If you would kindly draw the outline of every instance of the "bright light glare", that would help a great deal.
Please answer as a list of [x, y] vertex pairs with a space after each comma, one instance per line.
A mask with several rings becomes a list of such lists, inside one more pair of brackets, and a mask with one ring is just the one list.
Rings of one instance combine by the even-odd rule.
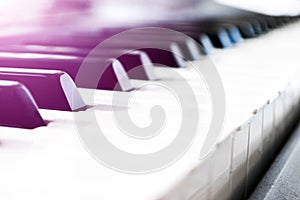
[[2, 24], [6, 24], [17, 23], [27, 21], [33, 21], [38, 20], [39, 17], [44, 10], [50, 5], [51, 1], [47, 0], [32, 0], [28, 1], [20, 0], [1, 0], [0, 3], [0, 23]]
[[24, 53], [0, 52], [0, 57], [7, 58], [12, 58], [19, 59], [17, 58], [32, 59], [61, 59], [66, 60], [66, 59], [70, 60], [74, 60], [78, 58], [79, 57], [73, 56], [61, 55], [49, 54], [31, 53]]
[[265, 14], [274, 15], [296, 15], [300, 14], [300, 1], [298, 0], [215, 0], [218, 2], [223, 3], [227, 5], [236, 7]]

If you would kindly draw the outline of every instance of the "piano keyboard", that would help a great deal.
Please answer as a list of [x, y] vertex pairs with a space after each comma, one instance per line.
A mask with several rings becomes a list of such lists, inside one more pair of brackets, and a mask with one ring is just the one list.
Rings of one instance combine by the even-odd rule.
[[[104, 73], [96, 86], [87, 78], [79, 82], [75, 79], [85, 58], [100, 40], [95, 32], [85, 36], [77, 33], [64, 38], [59, 34], [47, 38], [43, 36], [6, 44], [0, 47], [0, 133], [1, 199], [137, 199], [243, 199], [250, 195], [253, 188], [274, 156], [276, 151], [287, 136], [287, 130], [297, 121], [300, 97], [300, 71], [298, 67], [300, 59], [294, 47], [299, 43], [300, 24], [297, 17], [271, 17], [260, 15], [246, 15], [242, 19], [212, 19], [203, 28], [196, 22], [162, 23], [158, 26], [175, 30], [188, 35], [194, 40], [186, 40], [162, 34], [158, 36], [149, 31], [142, 32], [141, 36], [132, 34], [130, 40], [110, 44], [108, 52], [94, 51], [89, 62], [92, 73]], [[175, 162], [164, 168], [154, 172], [138, 174], [130, 173], [122, 173], [98, 162], [89, 152], [89, 148], [84, 145], [80, 130], [88, 130], [95, 123], [84, 117], [94, 114], [99, 125], [110, 142], [122, 150], [130, 153], [147, 154], [165, 147], [176, 137], [180, 124], [181, 109], [177, 99], [161, 85], [167, 84], [183, 84], [183, 80], [174, 78], [174, 72], [180, 75], [191, 88], [199, 109], [200, 121], [197, 128], [197, 133], [188, 150]], [[197, 74], [197, 69], [209, 67], [213, 64], [217, 68], [223, 83], [226, 99], [226, 113], [224, 126], [216, 145], [205, 157], [200, 159], [200, 154], [212, 117], [211, 97], [205, 82]], [[123, 133], [115, 124], [115, 115], [124, 116], [128, 109], [131, 120], [142, 127], [151, 123], [148, 114], [156, 103], [164, 108], [167, 120], [163, 126], [162, 134], [146, 140], [137, 140]], [[147, 48], [135, 49], [140, 44], [167, 47], [169, 51]], [[85, 99], [84, 94], [93, 92], [93, 99]], [[130, 105], [124, 106], [122, 99], [130, 98]], [[123, 54], [118, 59], [104, 59], [119, 54]], [[198, 50], [195, 40], [201, 44], [202, 48]], [[141, 66], [137, 71], [131, 72], [136, 66]], [[100, 66], [109, 66], [104, 72]], [[189, 97], [188, 91], [181, 91]], [[115, 96], [122, 98], [116, 100]], [[193, 117], [186, 119], [192, 121]]]

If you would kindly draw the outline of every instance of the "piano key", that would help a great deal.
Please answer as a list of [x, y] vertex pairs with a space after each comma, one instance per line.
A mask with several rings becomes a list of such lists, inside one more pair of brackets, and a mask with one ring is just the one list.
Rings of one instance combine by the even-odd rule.
[[132, 50], [108, 48], [103, 49], [102, 46], [101, 48], [93, 50], [92, 54], [89, 55], [94, 59], [117, 59], [122, 65], [127, 74], [128, 74], [129, 78], [133, 79], [146, 80], [155, 80], [156, 78], [153, 72], [153, 64], [146, 52], [139, 50]]
[[284, 25], [288, 25], [289, 23], [288, 17], [286, 16], [282, 16], [281, 19], [283, 21]]
[[[74, 129], [76, 125], [88, 127], [91, 123], [87, 120], [77, 121], [72, 120], [72, 113], [66, 112], [67, 117], [60, 115], [64, 112], [56, 111], [52, 113], [45, 111], [46, 120], [51, 116], [53, 120], [49, 127], [41, 128], [32, 131], [39, 137], [22, 138], [10, 129], [1, 127], [1, 138], [5, 145], [1, 145], [2, 182], [0, 184], [3, 190], [2, 197], [16, 198], [17, 199], [27, 197], [26, 193], [16, 193], [10, 192], [18, 189], [34, 195], [31, 199], [39, 199], [47, 188], [51, 187], [56, 192], [54, 196], [58, 194], [62, 194], [73, 199], [78, 199], [83, 196], [88, 198], [113, 199], [160, 199], [167, 192], [171, 191], [170, 199], [195, 198], [193, 199], [220, 197], [214, 193], [220, 184], [226, 188], [237, 185], [241, 188], [247, 179], [241, 182], [227, 181], [230, 176], [238, 176], [228, 169], [233, 165], [226, 162], [222, 163], [220, 159], [209, 159], [204, 170], [197, 173], [195, 166], [199, 166], [199, 142], [195, 140], [191, 148], [175, 163], [159, 172], [150, 174], [137, 176], [128, 174], [124, 175], [99, 165], [83, 151]], [[217, 64], [223, 78], [226, 91], [229, 91], [228, 111], [231, 115], [225, 123], [226, 132], [222, 133], [223, 138], [236, 126], [246, 119], [252, 118], [251, 112], [253, 107], [261, 106], [262, 101], [266, 101], [273, 92], [278, 89], [282, 82], [289, 80], [286, 76], [289, 70], [296, 71], [296, 67], [277, 65], [286, 56], [287, 51], [278, 53], [278, 58], [283, 58], [277, 60], [271, 48], [264, 49], [265, 44], [258, 43], [255, 50], [250, 51], [245, 46], [234, 48], [230, 51], [217, 50], [217, 54], [211, 56], [217, 60]], [[222, 154], [224, 160], [230, 161], [235, 160], [247, 166], [248, 148], [247, 144], [237, 144], [246, 156], [246, 161], [240, 158], [241, 152], [235, 152], [237, 157], [233, 158], [228, 157], [233, 154], [219, 149]], [[6, 143], [10, 139], [19, 142], [28, 148], [29, 152], [23, 159], [18, 160], [13, 158], [21, 156], [24, 148], [7, 148]], [[108, 95], [98, 95], [99, 104], [98, 108], [108, 115], [112, 115], [110, 104], [103, 106], [103, 101]], [[79, 42], [80, 46], [87, 49], [94, 45], [94, 39], [88, 37]], [[154, 98], [152, 98], [156, 91], [148, 90], [150, 98], [140, 102], [141, 107], [152, 103]], [[185, 68], [175, 69], [163, 68], [169, 70], [175, 70], [184, 74], [190, 70], [189, 66]], [[55, 184], [50, 184], [54, 174], [59, 176], [61, 181]], [[144, 116], [145, 110], [134, 112], [132, 108], [138, 105], [134, 104], [129, 109], [140, 116]], [[286, 37], [272, 39], [271, 44], [283, 42]], [[114, 135], [114, 125], [108, 128], [107, 137]], [[126, 95], [130, 93], [97, 90], [96, 92], [110, 93], [121, 93]], [[142, 144], [138, 149], [139, 154], [147, 147]], [[26, 184], [29, 179], [34, 183], [46, 182], [46, 184]], [[256, 60], [258, 52], [262, 48], [263, 60], [261, 56]], [[124, 142], [123, 148], [132, 147], [131, 143]], [[255, 47], [255, 40], [247, 42], [251, 47]], [[206, 63], [203, 62], [194, 62], [200, 68]], [[227, 198], [228, 190], [219, 193]], [[107, 121], [100, 118], [99, 122], [104, 126]], [[185, 195], [192, 186], [194, 190], [189, 195]], [[187, 79], [188, 83], [195, 84], [196, 80]], [[178, 45], [173, 50], [178, 52], [182, 49]], [[245, 53], [252, 56], [246, 58], [240, 55]], [[65, 164], [57, 167], [56, 163], [61, 161]], [[49, 170], [53, 173], [45, 173], [39, 169]], [[86, 182], [78, 181], [81, 177], [85, 177]], [[185, 182], [178, 187], [178, 184], [183, 178]], [[15, 169], [15, 160], [20, 167]], [[137, 94], [143, 95], [142, 91], [137, 90]], [[188, 78], [194, 78], [193, 74], [189, 74]], [[17, 182], [11, 177], [18, 177]], [[123, 108], [116, 110], [121, 113]], [[89, 187], [83, 186], [90, 182]], [[216, 180], [216, 174], [221, 178]], [[203, 117], [208, 116], [200, 112]], [[167, 133], [174, 133], [174, 129]], [[28, 146], [22, 142], [29, 142]], [[225, 169], [227, 173], [220, 173]], [[204, 195], [201, 188], [205, 188]], [[201, 34], [203, 33], [195, 31], [194, 33]], [[181, 17], [181, 13], [175, 13]], [[99, 192], [99, 188], [105, 189]], [[221, 138], [220, 143], [225, 141]], [[213, 150], [212, 155], [217, 152]], [[218, 173], [214, 174], [216, 168]], [[267, 53], [271, 51], [273, 55]], [[273, 128], [273, 132], [278, 131]], [[71, 158], [66, 161], [66, 157]], [[159, 98], [161, 93], [157, 94]], [[189, 175], [189, 179], [185, 179]]]
[[267, 21], [263, 18], [261, 17], [256, 18], [258, 21], [261, 27], [262, 32], [264, 32], [264, 33], [268, 31], [269, 29]]
[[255, 36], [255, 32], [254, 28], [252, 24], [246, 21], [235, 21], [232, 22], [228, 21], [231, 23], [235, 24], [237, 26], [241, 33], [244, 38], [254, 38]]
[[[190, 37], [194, 39], [195, 41], [199, 42], [203, 49], [197, 49], [197, 51], [201, 52], [203, 55], [212, 53], [212, 50], [217, 43], [218, 48], [219, 47], [224, 46], [219, 43], [224, 43], [224, 45], [229, 46], [227, 47], [231, 46], [230, 42], [226, 38], [226, 33], [223, 33], [224, 28], [223, 24], [207, 22], [199, 21], [200, 22], [194, 21], [190, 22], [186, 21], [188, 22], [184, 22], [169, 24], [165, 25], [166, 27], [172, 29], [170, 30], [175, 30], [185, 34]], [[195, 60], [199, 59], [199, 57], [194, 57]], [[221, 38], [217, 36], [219, 32], [221, 37]], [[212, 40], [216, 40], [217, 41], [212, 41]]]
[[[253, 25], [251, 24], [249, 19], [245, 17], [237, 18], [228, 18], [224, 17], [226, 18], [220, 18], [208, 20], [208, 22], [206, 22], [206, 26], [204, 25], [202, 32], [204, 32], [212, 30], [214, 31], [220, 29], [224, 29], [224, 27], [228, 31], [231, 26], [235, 26], [239, 31], [243, 38], [251, 38], [255, 37], [255, 31]], [[206, 28], [207, 30], [204, 29]]]
[[130, 51], [130, 52], [119, 57], [118, 59], [123, 66], [129, 77], [129, 78], [133, 79], [146, 80], [155, 80], [157, 79], [153, 71], [153, 64], [146, 52], [136, 50], [134, 51]]
[[278, 26], [275, 19], [271, 17], [266, 17], [267, 25], [268, 23], [268, 28], [273, 29], [278, 27]]
[[232, 44], [229, 36], [226, 30], [222, 28], [223, 29], [215, 30], [217, 31], [207, 33], [211, 40], [214, 46], [214, 47], [219, 48], [227, 48], [232, 47]]
[[[45, 45], [48, 46], [63, 47], [82, 48], [88, 52], [106, 39], [109, 36], [103, 36], [103, 33], [99, 33], [87, 34], [83, 33], [78, 35], [66, 37], [65, 35], [59, 36], [59, 35], [54, 38], [47, 38], [38, 39], [26, 40], [20, 44], [25, 44], [35, 46], [41, 46]], [[181, 67], [185, 65], [181, 57], [185, 58], [190, 59], [192, 58], [186, 47], [185, 41], [181, 41], [177, 38], [175, 41], [171, 38], [166, 36], [155, 43], [160, 44], [154, 46], [160, 46], [170, 52], [175, 51], [180, 55], [175, 57], [172, 53], [161, 52], [165, 58], [168, 58], [173, 61], [170, 63], [165, 61], [165, 59], [161, 59], [156, 57], [152, 57], [153, 51], [152, 49], [149, 56], [153, 62], [164, 65], [167, 65], [175, 67]], [[149, 40], [154, 38], [149, 34], [141, 37], [136, 35], [128, 40], [117, 41], [115, 45], [111, 40], [110, 43], [110, 47], [116, 47], [121, 50], [132, 49], [137, 49], [147, 51], [150, 49], [148, 48], [143, 48], [147, 43], [152, 44], [155, 42]], [[183, 50], [188, 52], [182, 52]]]
[[[128, 75], [124, 69], [123, 65], [121, 64], [119, 60], [115, 59], [111, 59], [107, 60], [107, 59], [102, 60], [98, 59], [95, 60], [91, 59], [87, 59], [84, 63], [80, 68], [80, 73], [76, 74], [75, 82], [78, 87], [97, 89], [112, 90], [123, 91], [127, 91], [134, 90], [130, 82]], [[97, 84], [97, 80], [99, 80], [98, 82]]]
[[[153, 64], [163, 66], [174, 67], [176, 68], [185, 67], [186, 63], [185, 57], [182, 52], [181, 49], [178, 44], [174, 42], [175, 43], [170, 43], [168, 48], [165, 46], [159, 47], [159, 45], [155, 48], [140, 48], [137, 50], [144, 52], [148, 55], [151, 60]], [[123, 47], [121, 48], [125, 48], [134, 49], [136, 45], [131, 46], [130, 44], [129, 46]], [[147, 44], [144, 45], [147, 46]]]
[[223, 24], [224, 27], [228, 33], [229, 37], [230, 37], [230, 41], [235, 44], [236, 43], [242, 42], [243, 40], [242, 36], [239, 30], [235, 25], [227, 24]]
[[[153, 73], [153, 67], [150, 59], [146, 53], [141, 51], [134, 51], [118, 50], [112, 49], [114, 50], [108, 50], [104, 51], [102, 50], [94, 52], [93, 55], [96, 58], [115, 58], [120, 55], [122, 55], [118, 58], [123, 65], [125, 70], [128, 71], [134, 68], [136, 68], [135, 73], [130, 73], [130, 78], [136, 79], [149, 80], [156, 80], [155, 76]], [[92, 50], [87, 48], [83, 49], [69, 46], [50, 46], [28, 45], [9, 45], [0, 47], [0, 51], [19, 53], [36, 53], [49, 54], [66, 55], [82, 57], [87, 57]], [[140, 66], [139, 68], [135, 67]]]
[[295, 23], [297, 20], [295, 16], [291, 16], [289, 17], [290, 19], [290, 23]]
[[[22, 141], [36, 142], [30, 146], [30, 154], [19, 162], [22, 167], [18, 168], [18, 177], [22, 177], [16, 183], [13, 179], [14, 185], [13, 190], [17, 189], [25, 189], [30, 192], [37, 192], [36, 200], [42, 195], [42, 191], [49, 186], [71, 198], [78, 199], [80, 195], [92, 194], [92, 197], [119, 199], [121, 198], [136, 199], [160, 199], [163, 194], [170, 191], [172, 197], [179, 197], [173, 193], [180, 194], [184, 193], [192, 187], [195, 188], [191, 196], [196, 198], [203, 194], [197, 188], [199, 180], [203, 181], [206, 192], [204, 197], [214, 197], [212, 185], [219, 184], [212, 181], [211, 176], [210, 170], [216, 167], [209, 162], [204, 172], [207, 176], [203, 179], [199, 178], [203, 175], [202, 171], [195, 174], [194, 168], [190, 165], [199, 166], [198, 157], [191, 159], [179, 159], [177, 162], [163, 170], [156, 173], [138, 176], [125, 174], [125, 176], [118, 172], [106, 168], [100, 165], [91, 158], [83, 151], [74, 129], [75, 123], [69, 115], [65, 118], [57, 116], [59, 112], [53, 112], [53, 117], [54, 121], [51, 128], [47, 127], [44, 129], [35, 130], [31, 133], [38, 133], [41, 137], [28, 139], [22, 137]], [[283, 79], [286, 80], [288, 71], [296, 70], [297, 66], [292, 67], [293, 64], [287, 66], [273, 65], [285, 58], [285, 53], [288, 55], [292, 51], [280, 52], [279, 60], [269, 59], [275, 56], [271, 54], [264, 54], [264, 59], [255, 60], [256, 64], [250, 61], [257, 55], [257, 48], [263, 48], [262, 41], [254, 41], [249, 41], [250, 45], [256, 44], [256, 48], [253, 49], [245, 47], [248, 45], [241, 45], [228, 53], [224, 51], [217, 55], [216, 59], [221, 58], [223, 62], [218, 61], [217, 65], [219, 69], [224, 68], [229, 72], [221, 72], [222, 77], [234, 80], [238, 77], [239, 81], [232, 81], [236, 84], [229, 85], [234, 93], [229, 93], [228, 96], [238, 99], [234, 103], [230, 97], [227, 104], [234, 104], [228, 108], [234, 107], [238, 103], [245, 105], [252, 105], [244, 109], [236, 108], [235, 118], [229, 117], [226, 123], [231, 120], [233, 127], [239, 124], [235, 120], [245, 113], [249, 113], [256, 98], [261, 98], [266, 100], [270, 97], [266, 93], [271, 89], [277, 90], [277, 84], [271, 85]], [[15, 167], [15, 161], [12, 157], [22, 155], [22, 146], [17, 148], [13, 147], [9, 148], [3, 144], [1, 154], [1, 166], [9, 166], [7, 167], [2, 167], [3, 172], [1, 188], [12, 188], [6, 183], [11, 181], [16, 172], [15, 170], [11, 171], [11, 167]], [[59, 174], [61, 178], [61, 182], [55, 185], [26, 185], [26, 180], [30, 179], [34, 182], [38, 183], [42, 180], [52, 180], [52, 173], [44, 174], [43, 173], [37, 174], [41, 168], [46, 170], [50, 169], [55, 173]], [[76, 171], [76, 177], [86, 177], [87, 183], [92, 183], [90, 187], [78, 192], [73, 186], [74, 182], [70, 181]], [[244, 154], [247, 161], [247, 144], [239, 143], [238, 147], [242, 149], [241, 154], [238, 150], [234, 155], [239, 155], [233, 159], [243, 166], [248, 164], [243, 160]], [[263, 75], [267, 73], [271, 74], [280, 73], [279, 77], [275, 78], [268, 82], [258, 81], [258, 83], [253, 85], [257, 80], [256, 74]], [[10, 138], [20, 141], [18, 134], [13, 138], [11, 129], [1, 129], [1, 137], [4, 144]], [[286, 36], [275, 35], [275, 40], [273, 38], [265, 41], [268, 45], [275, 41], [282, 42], [286, 42]], [[243, 179], [233, 172], [232, 176], [238, 179], [233, 179], [233, 186], [243, 186], [244, 181], [238, 182]], [[230, 72], [236, 75], [236, 71], [242, 72], [245, 66], [249, 71], [253, 70], [250, 77], [248, 73], [238, 73], [237, 77], [230, 76]], [[189, 175], [189, 181], [174, 189], [175, 185]], [[270, 88], [265, 87], [262, 93], [256, 91], [263, 85], [269, 85]], [[3, 189], [2, 196], [9, 196], [12, 194]], [[57, 167], [56, 163], [63, 160], [65, 165]], [[264, 52], [271, 52], [271, 46], [264, 48]], [[99, 103], [107, 96], [103, 95], [98, 97]], [[199, 145], [195, 142], [196, 146], [195, 151], [198, 156]], [[108, 106], [98, 106], [107, 112]], [[244, 79], [251, 80], [248, 84], [242, 81]], [[238, 85], [241, 89], [238, 91], [233, 86]], [[99, 192], [99, 187], [105, 188], [105, 190]], [[111, 193], [111, 189], [118, 191], [118, 193]], [[68, 126], [66, 125], [62, 126], [65, 121], [69, 122]], [[251, 57], [241, 57], [245, 53]], [[67, 190], [59, 190], [67, 185]], [[197, 66], [201, 67], [203, 63], [199, 62]], [[126, 143], [123, 148], [131, 146]], [[22, 196], [14, 193], [16, 198]], [[185, 71], [185, 68], [175, 69]], [[227, 110], [232, 113], [232, 108]], [[269, 62], [261, 62], [266, 59]], [[112, 91], [100, 91], [109, 93]], [[238, 170], [243, 174], [244, 170]], [[74, 172], [69, 170], [75, 168]], [[242, 97], [247, 95], [247, 99]], [[66, 161], [66, 157], [71, 158]], [[87, 174], [85, 169], [89, 169]], [[152, 183], [157, 183], [154, 187]], [[146, 103], [150, 104], [151, 100]], [[250, 65], [246, 65], [249, 61]], [[263, 79], [263, 76], [258, 79]], [[240, 156], [242, 153], [242, 160]]]
[[209, 37], [205, 34], [202, 34], [199, 36], [201, 45], [202, 45], [205, 52], [205, 54], [208, 54], [209, 55], [213, 53], [214, 49], [214, 47]]
[[191, 55], [190, 57], [187, 57], [191, 60], [197, 60], [201, 58], [201, 55], [206, 55], [212, 53], [213, 49], [214, 49], [213, 44], [212, 44], [210, 39], [207, 35], [207, 34], [199, 32], [196, 30], [181, 30], [179, 31], [185, 34], [189, 37], [191, 37], [187, 40], [186, 44]]
[[285, 23], [282, 17], [278, 16], [280, 17], [275, 17], [275, 20], [278, 27], [280, 27], [284, 25], [285, 25]]
[[[223, 24], [218, 23], [214, 23], [208, 22], [209, 23], [194, 22], [194, 24], [190, 24], [187, 22], [183, 23], [182, 23], [171, 25], [170, 26], [171, 29], [174, 29], [185, 34], [186, 34], [194, 39], [194, 40], [199, 41], [199, 36], [201, 36], [204, 34], [208, 36], [211, 42], [215, 47], [220, 48], [225, 48], [233, 46], [229, 38], [229, 33], [227, 33], [227, 31], [229, 32], [230, 28], [226, 29]], [[200, 42], [201, 44], [201, 39]]]
[[292, 23], [292, 17], [288, 16], [285, 16], [285, 20], [288, 24]]
[[217, 199], [221, 196], [225, 199], [230, 199], [231, 192], [230, 183], [230, 177], [231, 157], [227, 155], [231, 155], [232, 151], [233, 140], [231, 134], [230, 136], [224, 139], [223, 142], [216, 145], [216, 148], [212, 155], [213, 162], [212, 177], [212, 187], [211, 185], [213, 192], [212, 191], [213, 196], [212, 199]]
[[48, 109], [58, 110], [71, 111], [82, 109], [86, 106], [82, 99], [72, 79], [65, 72], [52, 70], [21, 69], [19, 68], [0, 68], [0, 80], [4, 80], [17, 81], [26, 86], [32, 95], [36, 102], [39, 108]]
[[46, 124], [39, 112], [36, 104], [33, 98], [30, 93], [25, 86], [15, 81], [6, 81], [0, 80], [0, 95], [1, 99], [0, 108], [0, 126], [4, 126], [20, 128], [33, 129], [41, 126], [45, 126]]
[[[195, 41], [192, 40], [184, 35], [184, 32], [178, 33], [180, 32], [174, 33], [175, 27], [171, 26], [168, 24], [157, 24], [153, 27], [162, 27], [160, 28], [144, 28], [136, 29], [130, 32], [127, 32], [125, 38], [117, 39], [118, 41], [110, 41], [110, 45], [113, 46], [137, 49], [142, 49], [143, 46], [147, 47], [148, 45], [163, 49], [177, 52], [177, 48], [181, 49], [180, 50], [180, 54], [187, 60], [193, 60], [199, 58], [194, 51], [199, 51], [195, 47]], [[155, 59], [154, 57], [150, 59]]]
[[254, 29], [256, 35], [261, 35], [259, 34], [263, 33], [262, 27], [261, 26], [259, 22], [257, 21], [259, 20], [254, 19], [250, 19], [249, 21], [252, 25]]
[[[60, 70], [66, 72], [74, 81], [76, 78], [80, 69], [81, 71], [82, 64], [85, 63], [84, 67], [85, 67], [84, 71], [85, 75], [81, 77], [80, 81], [75, 81], [78, 87], [93, 88], [109, 90], [120, 90], [127, 91], [133, 89], [130, 84], [129, 79], [122, 65], [119, 61], [115, 60], [114, 61], [107, 59], [101, 59], [91, 58], [85, 61], [85, 59], [81, 57], [73, 56], [60, 55], [50, 54], [28, 53], [22, 53], [0, 52], [0, 67], [24, 68], [37, 69], [43, 69]], [[99, 79], [100, 77], [99, 83], [95, 85], [95, 80]]]
[[[178, 44], [172, 43], [171, 46], [170, 50], [164, 50], [164, 48], [143, 48], [139, 50], [141, 50], [147, 53], [147, 54], [150, 58], [154, 64], [162, 66], [175, 67], [175, 68], [184, 67], [185, 65], [185, 59], [184, 61], [180, 48], [176, 45]], [[174, 52], [176, 51], [177, 53]]]
[[[181, 67], [185, 66], [185, 62], [182, 58], [188, 55], [183, 55], [182, 50], [182, 43], [181, 45], [176, 42], [162, 40], [160, 41], [153, 41], [149, 42], [148, 35], [147, 37], [136, 39], [138, 38], [131, 38], [125, 41], [111, 41], [108, 46], [104, 47], [110, 51], [127, 51], [132, 49], [135, 50], [139, 50], [146, 53], [149, 57], [153, 63], [169, 66], [176, 67]], [[46, 47], [43, 47], [44, 44], [40, 43], [41, 44], [36, 44], [32, 43], [25, 46], [30, 47], [35, 50], [29, 50], [29, 52], [36, 52], [35, 48], [41, 48], [43, 53], [55, 54], [62, 55], [72, 55], [82, 57], [84, 57], [88, 55], [92, 49], [88, 47], [80, 48], [80, 49], [69, 44], [71, 46], [63, 46], [63, 44], [46, 44]], [[24, 52], [21, 44], [21, 47], [11, 47], [12, 51], [17, 52]], [[100, 52], [99, 55], [95, 52], [95, 57], [107, 54], [110, 52]], [[148, 43], [150, 47], [152, 46], [159, 47], [155, 49], [153, 48], [140, 48], [148, 45], [146, 44]], [[2, 47], [4, 52], [6, 47]], [[178, 53], [174, 55], [173, 51]], [[156, 56], [160, 54], [162, 56]]]
[[[184, 26], [188, 26], [188, 31], [183, 30], [183, 32], [190, 36], [191, 36], [196, 40], [198, 41], [198, 37], [199, 35], [203, 35], [205, 33], [209, 35], [209, 33], [215, 35], [217, 31], [224, 29], [228, 34], [230, 38], [232, 43], [237, 43], [242, 41], [243, 39], [239, 30], [235, 25], [227, 22], [217, 21], [211, 21], [204, 23], [204, 21], [202, 25], [199, 21], [199, 23], [192, 26], [190, 25], [186, 25]], [[178, 29], [181, 31], [182, 31], [182, 30]], [[194, 38], [196, 37], [197, 39]]]
[[[165, 45], [164, 49], [170, 49], [170, 51], [176, 54], [176, 53], [183, 57], [185, 61], [186, 60], [195, 60], [199, 59], [199, 55], [196, 54], [200, 53], [198, 49], [195, 41], [185, 35], [184, 36], [184, 32], [179, 33], [175, 33], [169, 30], [164, 30], [162, 31], [159, 29], [150, 30], [152, 29], [147, 29], [145, 30], [141, 30], [141, 32], [136, 32], [134, 35], [134, 39], [135, 37], [136, 41], [139, 36], [143, 44], [146, 44], [146, 41], [155, 41], [161, 43], [165, 43]], [[166, 28], [173, 30], [175, 30], [174, 29], [167, 27]], [[181, 61], [176, 61], [179, 62]]]

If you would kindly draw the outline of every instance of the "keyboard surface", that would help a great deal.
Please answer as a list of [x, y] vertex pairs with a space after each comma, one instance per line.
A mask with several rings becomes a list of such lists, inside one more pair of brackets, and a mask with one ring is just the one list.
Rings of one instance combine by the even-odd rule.
[[[213, 53], [207, 56], [201, 55], [198, 60], [187, 62], [186, 67], [178, 68], [167, 68], [155, 63], [153, 69], [155, 80], [130, 79], [130, 84], [134, 90], [127, 88], [130, 92], [105, 90], [93, 90], [78, 86], [79, 91], [88, 107], [85, 111], [71, 112], [48, 109], [39, 109], [42, 119], [47, 122], [47, 126], [43, 126], [30, 130], [0, 126], [0, 133], [1, 199], [42, 199], [156, 199], [160, 198], [173, 199], [197, 199], [197, 191], [201, 185], [193, 177], [206, 175], [210, 168], [218, 172], [222, 171], [215, 167], [218, 163], [215, 159], [215, 153], [208, 157], [213, 162], [206, 162], [199, 160], [200, 150], [205, 138], [212, 116], [211, 98], [205, 82], [196, 74], [196, 69], [214, 64], [217, 68], [223, 83], [226, 97], [226, 118], [223, 130], [218, 141], [222, 149], [230, 146], [229, 138], [232, 131], [239, 127], [239, 131], [244, 131], [243, 125], [250, 126], [252, 131], [264, 128], [273, 128], [273, 122], [274, 110], [262, 114], [260, 108], [264, 105], [271, 104], [281, 96], [285, 96], [284, 100], [277, 101], [278, 105], [286, 105], [285, 110], [275, 110], [282, 113], [281, 117], [287, 116], [289, 111], [296, 105], [299, 86], [299, 53], [292, 48], [299, 42], [300, 22], [279, 28], [255, 38], [241, 42], [227, 49], [213, 49]], [[145, 154], [163, 148], [170, 143], [170, 138], [175, 138], [175, 134], [180, 124], [179, 116], [181, 111], [176, 98], [159, 85], [174, 83], [181, 84], [182, 80], [174, 79], [173, 72], [180, 74], [192, 89], [197, 101], [201, 118], [198, 128], [198, 133], [187, 152], [173, 164], [158, 172], [139, 175], [122, 173], [111, 169], [101, 164], [88, 153], [83, 144], [78, 133], [78, 127], [87, 128], [94, 124], [84, 116], [94, 113], [98, 123], [110, 142], [124, 151]], [[146, 126], [151, 122], [148, 115], [152, 106], [157, 104], [162, 105], [167, 115], [167, 120], [164, 126], [163, 134], [148, 140], [136, 140], [125, 135], [115, 126], [113, 111], [123, 116], [128, 110], [133, 121], [139, 125]], [[213, 182], [219, 178], [219, 173], [214, 173], [212, 177], [203, 178], [203, 184], [213, 188], [203, 195], [209, 198], [213, 196], [220, 186]], [[125, 99], [132, 95], [130, 105], [125, 108], [122, 101], [112, 101], [115, 94]], [[21, 63], [11, 61], [5, 67], [15, 67]], [[95, 95], [92, 101], [83, 97], [87, 93]], [[256, 119], [266, 117], [269, 113], [270, 117], [264, 120], [264, 125]], [[47, 68], [47, 59], [42, 59], [46, 64], [41, 65], [42, 69]], [[229, 170], [225, 160], [223, 162], [225, 171]], [[33, 65], [24, 63], [25, 68]], [[228, 195], [229, 191], [225, 190], [224, 195]], [[61, 70], [61, 68], [54, 68], [48, 68]]]

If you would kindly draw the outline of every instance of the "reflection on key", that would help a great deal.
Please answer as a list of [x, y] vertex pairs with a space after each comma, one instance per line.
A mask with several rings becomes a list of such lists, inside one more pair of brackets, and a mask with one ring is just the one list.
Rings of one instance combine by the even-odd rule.
[[36, 104], [33, 98], [28, 90], [25, 86], [18, 82], [14, 81], [5, 81], [1, 80], [0, 83], [0, 126], [7, 126], [12, 127], [32, 129], [38, 127], [46, 125], [39, 112]]
[[21, 83], [26, 86], [31, 93], [35, 100], [39, 108], [48, 109], [68, 111], [72, 111], [80, 109], [86, 107], [81, 97], [78, 92], [76, 87], [70, 76], [65, 73], [61, 71], [51, 70], [20, 69], [16, 68], [0, 68], [0, 80], [8, 80], [17, 81]]

